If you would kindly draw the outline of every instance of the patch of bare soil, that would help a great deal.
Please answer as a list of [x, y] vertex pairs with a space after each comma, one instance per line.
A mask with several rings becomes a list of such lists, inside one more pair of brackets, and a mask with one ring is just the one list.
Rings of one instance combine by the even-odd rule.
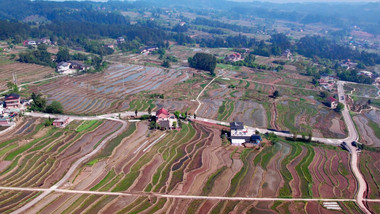
[[0, 172], [6, 169], [12, 162], [12, 161], [1, 160], [0, 163]]

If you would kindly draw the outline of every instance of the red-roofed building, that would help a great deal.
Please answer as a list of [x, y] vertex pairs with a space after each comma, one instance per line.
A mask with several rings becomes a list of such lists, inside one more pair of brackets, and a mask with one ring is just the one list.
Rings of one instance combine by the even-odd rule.
[[163, 119], [168, 119], [170, 116], [170, 114], [166, 109], [162, 108], [160, 109], [156, 112], [156, 117], [158, 120]]
[[330, 109], [335, 109], [337, 107], [338, 103], [336, 99], [330, 96], [330, 97], [327, 98], [326, 103], [332, 108]]
[[176, 128], [178, 127], [173, 127], [173, 122], [176, 122], [177, 125], [176, 126], [178, 125], [178, 122], [174, 115], [169, 113], [167, 109], [161, 108], [156, 113], [156, 123], [163, 129], [169, 129]]
[[20, 99], [20, 95], [16, 94], [11, 94], [6, 96], [5, 97], [5, 104], [6, 108], [19, 108], [21, 106]]

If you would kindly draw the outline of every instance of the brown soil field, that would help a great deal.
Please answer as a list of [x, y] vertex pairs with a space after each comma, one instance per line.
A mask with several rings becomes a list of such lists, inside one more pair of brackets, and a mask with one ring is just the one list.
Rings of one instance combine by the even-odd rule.
[[16, 72], [17, 79], [17, 83], [20, 84], [28, 82], [38, 81], [38, 80], [46, 78], [54, 75], [55, 73], [53, 68], [34, 64], [30, 64], [22, 63], [15, 62], [10, 64], [0, 65], [0, 90], [4, 90], [7, 89], [7, 82], [11, 81], [12, 83], [13, 81], [12, 73]]

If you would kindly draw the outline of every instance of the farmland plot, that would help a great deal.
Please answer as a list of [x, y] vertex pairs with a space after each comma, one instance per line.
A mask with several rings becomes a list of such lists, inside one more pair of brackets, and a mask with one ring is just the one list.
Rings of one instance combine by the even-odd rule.
[[[279, 142], [272, 146], [268, 144], [259, 151], [252, 149], [221, 146], [220, 130], [207, 126], [195, 123], [183, 124], [182, 130], [169, 132], [160, 139], [163, 133], [158, 130], [147, 135], [147, 123], [137, 123], [130, 126], [129, 130], [114, 140], [101, 152], [80, 169], [70, 178], [71, 184], [70, 189], [119, 192], [124, 191], [138, 194], [130, 197], [71, 194], [57, 194], [47, 197], [36, 206], [35, 210], [44, 213], [74, 213], [83, 212], [124, 213], [128, 212], [165, 213], [187, 213], [192, 212], [211, 213], [227, 213], [233, 211], [240, 213], [257, 211], [268, 212], [281, 210], [290, 207], [290, 213], [297, 213], [305, 207], [305, 203], [297, 202], [286, 204], [267, 202], [254, 203], [242, 201], [169, 199], [143, 194], [151, 192], [155, 193], [189, 195], [262, 197], [318, 197], [351, 198], [355, 192], [356, 182], [349, 170], [348, 160], [349, 153], [331, 146], [320, 146], [308, 144]], [[309, 205], [319, 209], [322, 214], [324, 208], [318, 203]]]
[[54, 69], [50, 67], [32, 64], [20, 63], [9, 63], [11, 64], [0, 65], [0, 90], [4, 90], [8, 88], [7, 87], [6, 85], [8, 81], [13, 81], [12, 73], [16, 73], [18, 84], [35, 81], [51, 76], [54, 74]]
[[87, 74], [76, 77], [67, 77], [45, 85], [33, 88], [48, 96], [48, 102], [55, 100], [62, 102], [65, 112], [80, 114], [89, 114], [102, 113], [112, 111], [122, 111], [129, 108], [127, 97], [134, 94], [144, 91], [161, 91], [169, 88], [176, 83], [186, 80], [189, 76], [185, 70], [163, 70], [159, 68], [137, 66], [133, 65], [123, 65], [120, 64], [111, 66], [105, 73]]
[[380, 147], [380, 111], [372, 110], [371, 111], [356, 115], [353, 118], [356, 124], [360, 134], [360, 142], [361, 142], [369, 146], [378, 147]]
[[[33, 122], [27, 121], [18, 129], [12, 131], [12, 138], [0, 141], [0, 186], [34, 187], [49, 188], [61, 178], [72, 164], [77, 160], [93, 150], [99, 143], [102, 139], [118, 129], [121, 125], [116, 122], [106, 121], [97, 121], [87, 124], [82, 124], [79, 122], [73, 122], [63, 129], [59, 129], [54, 127], [45, 127], [39, 120]], [[38, 194], [31, 192], [4, 192], [0, 196], [1, 203], [0, 208], [1, 213], [12, 211]]]

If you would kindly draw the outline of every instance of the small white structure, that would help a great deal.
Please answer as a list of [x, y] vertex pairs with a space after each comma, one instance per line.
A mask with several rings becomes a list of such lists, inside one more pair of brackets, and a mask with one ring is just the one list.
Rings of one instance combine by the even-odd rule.
[[230, 139], [231, 137], [231, 144], [237, 146], [242, 146], [246, 143], [250, 143], [254, 145], [259, 145], [262, 140], [261, 136], [255, 134], [255, 130], [251, 128], [251, 129], [248, 128], [244, 126], [245, 125], [241, 122], [231, 122], [230, 124], [231, 134]]
[[359, 71], [357, 75], [361, 75], [366, 76], [372, 78], [373, 74], [372, 72], [368, 71], [360, 71], [360, 73]]
[[62, 62], [58, 64], [57, 67], [57, 72], [63, 74], [71, 74], [75, 72], [75, 70], [71, 69], [71, 63], [66, 62]]
[[4, 114], [4, 107], [2, 102], [0, 102], [0, 115]]
[[27, 44], [33, 46], [37, 45], [36, 41], [31, 40], [33, 41], [28, 41]]

